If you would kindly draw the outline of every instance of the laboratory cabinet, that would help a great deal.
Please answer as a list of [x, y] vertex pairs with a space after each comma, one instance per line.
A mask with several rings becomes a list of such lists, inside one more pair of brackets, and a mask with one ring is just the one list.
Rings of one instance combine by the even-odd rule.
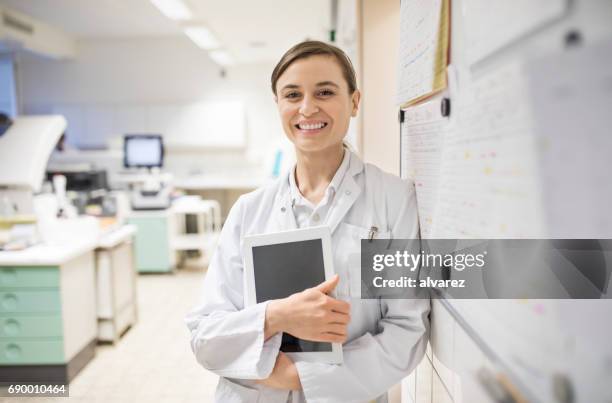
[[98, 341], [116, 343], [127, 330], [137, 322], [138, 315], [137, 302], [137, 273], [136, 269], [133, 239], [136, 233], [136, 228], [130, 225], [126, 225], [102, 237], [96, 250], [96, 275], [98, 330]]
[[0, 382], [22, 381], [69, 382], [86, 364], [94, 355], [96, 339], [96, 328], [95, 273], [93, 248], [55, 264], [33, 265], [5, 264], [0, 258]]
[[171, 223], [172, 218], [169, 210], [161, 210], [157, 211], [135, 211], [131, 213], [128, 219], [129, 224], [134, 225], [137, 229], [135, 240], [136, 263], [138, 272], [149, 272], [156, 273], [172, 272], [175, 265], [175, 256], [174, 252], [171, 248], [171, 232], [173, 227]]

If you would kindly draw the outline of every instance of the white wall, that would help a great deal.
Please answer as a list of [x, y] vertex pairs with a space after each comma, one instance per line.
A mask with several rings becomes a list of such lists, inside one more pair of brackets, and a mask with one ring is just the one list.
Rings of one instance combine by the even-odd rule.
[[363, 131], [362, 135], [363, 153], [364, 160], [373, 164], [390, 173], [399, 174], [399, 124], [397, 118], [398, 108], [395, 103], [397, 68], [397, 55], [399, 47], [399, 14], [400, 2], [396, 0], [362, 0], [361, 26], [362, 32], [362, 125]]
[[245, 105], [247, 125], [245, 143], [240, 149], [214, 150], [208, 149], [171, 151], [171, 156], [180, 154], [182, 163], [191, 159], [198, 163], [185, 169], [206, 171], [208, 167], [222, 169], [244, 163], [246, 157], [251, 161], [265, 156], [271, 144], [280, 142], [283, 136], [268, 82], [273, 63], [228, 68], [225, 78], [221, 77], [220, 68], [201, 50], [185, 37], [165, 37], [161, 38], [89, 39], [78, 42], [77, 57], [73, 60], [61, 61], [45, 59], [31, 55], [21, 55], [19, 62], [20, 95], [24, 113], [47, 113], [59, 109], [66, 112], [69, 125], [67, 135], [69, 143], [86, 147], [100, 147], [110, 138], [122, 134], [117, 122], [122, 122], [121, 128], [131, 127], [135, 130], [142, 126], [154, 130], [152, 113], [169, 105], [184, 107], [204, 102], [237, 101]]
[[74, 60], [55, 61], [34, 57], [24, 56], [20, 68], [23, 80], [22, 95], [26, 103], [36, 102], [79, 103], [135, 103], [181, 101], [191, 101], [201, 99], [212, 89], [220, 85], [219, 69], [207, 56], [206, 52], [199, 50], [187, 38], [178, 37], [125, 39], [92, 39], [78, 41], [77, 56]]

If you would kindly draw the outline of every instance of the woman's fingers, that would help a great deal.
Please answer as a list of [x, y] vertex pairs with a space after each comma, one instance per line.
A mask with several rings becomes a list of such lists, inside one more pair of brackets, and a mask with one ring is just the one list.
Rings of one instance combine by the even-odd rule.
[[324, 342], [339, 343], [343, 343], [346, 341], [347, 337], [346, 335], [337, 334], [333, 333], [322, 333], [317, 341]]
[[346, 336], [347, 332], [347, 328], [345, 325], [333, 323], [326, 326], [326, 333], [331, 333], [336, 335], [345, 336]]
[[315, 287], [313, 288], [325, 294], [328, 294], [334, 290], [334, 289], [337, 285], [339, 281], [339, 277], [336, 273], [332, 278], [321, 283]]
[[316, 342], [342, 343], [346, 340], [346, 336], [343, 336], [332, 333], [321, 333], [317, 335], [310, 338], [304, 340], [308, 340]]
[[350, 322], [350, 316], [346, 314], [343, 314], [335, 312], [330, 312], [328, 316], [329, 323], [335, 323], [339, 324], [346, 325]]
[[327, 299], [326, 304], [328, 308], [336, 312], [346, 314], [350, 314], [350, 305], [348, 302], [332, 298], [333, 297], [327, 297]]

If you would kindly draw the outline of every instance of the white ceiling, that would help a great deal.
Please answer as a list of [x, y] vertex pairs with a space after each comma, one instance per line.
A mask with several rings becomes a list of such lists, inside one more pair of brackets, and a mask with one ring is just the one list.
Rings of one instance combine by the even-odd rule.
[[[319, 39], [326, 39], [330, 24], [331, 0], [184, 0], [195, 15], [196, 22], [201, 21], [210, 28], [238, 63], [245, 63], [276, 60], [291, 45], [306, 38]], [[165, 17], [152, 4], [149, 0], [0, 0], [0, 5], [22, 12], [63, 30], [77, 38], [106, 38], [172, 36], [183, 35], [180, 24]]]

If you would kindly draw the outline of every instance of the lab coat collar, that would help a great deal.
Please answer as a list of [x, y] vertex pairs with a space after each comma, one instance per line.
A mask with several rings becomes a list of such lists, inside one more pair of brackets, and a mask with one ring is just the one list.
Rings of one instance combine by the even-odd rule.
[[280, 231], [296, 229], [298, 228], [292, 208], [292, 200], [289, 181], [289, 176], [293, 173], [293, 168], [288, 173], [280, 178], [280, 185], [275, 198], [272, 214], [276, 219], [277, 226], [276, 230]]
[[[326, 225], [330, 227], [332, 235], [361, 193], [362, 189], [356, 182], [355, 177], [363, 171], [364, 165], [360, 158], [353, 152], [347, 150], [350, 154], [349, 166], [344, 178], [341, 183], [334, 199], [335, 206], [331, 208]], [[280, 179], [280, 185], [275, 200], [273, 208], [273, 214], [276, 218], [276, 222], [280, 231], [285, 230], [297, 229], [297, 225], [293, 211], [292, 200], [289, 181], [289, 176], [294, 170], [290, 170]]]
[[361, 193], [363, 189], [357, 183], [355, 178], [363, 171], [364, 165], [360, 158], [355, 153], [351, 152], [348, 170], [335, 196], [334, 201], [335, 206], [330, 209], [327, 224], [330, 228], [331, 233], [333, 234]]

